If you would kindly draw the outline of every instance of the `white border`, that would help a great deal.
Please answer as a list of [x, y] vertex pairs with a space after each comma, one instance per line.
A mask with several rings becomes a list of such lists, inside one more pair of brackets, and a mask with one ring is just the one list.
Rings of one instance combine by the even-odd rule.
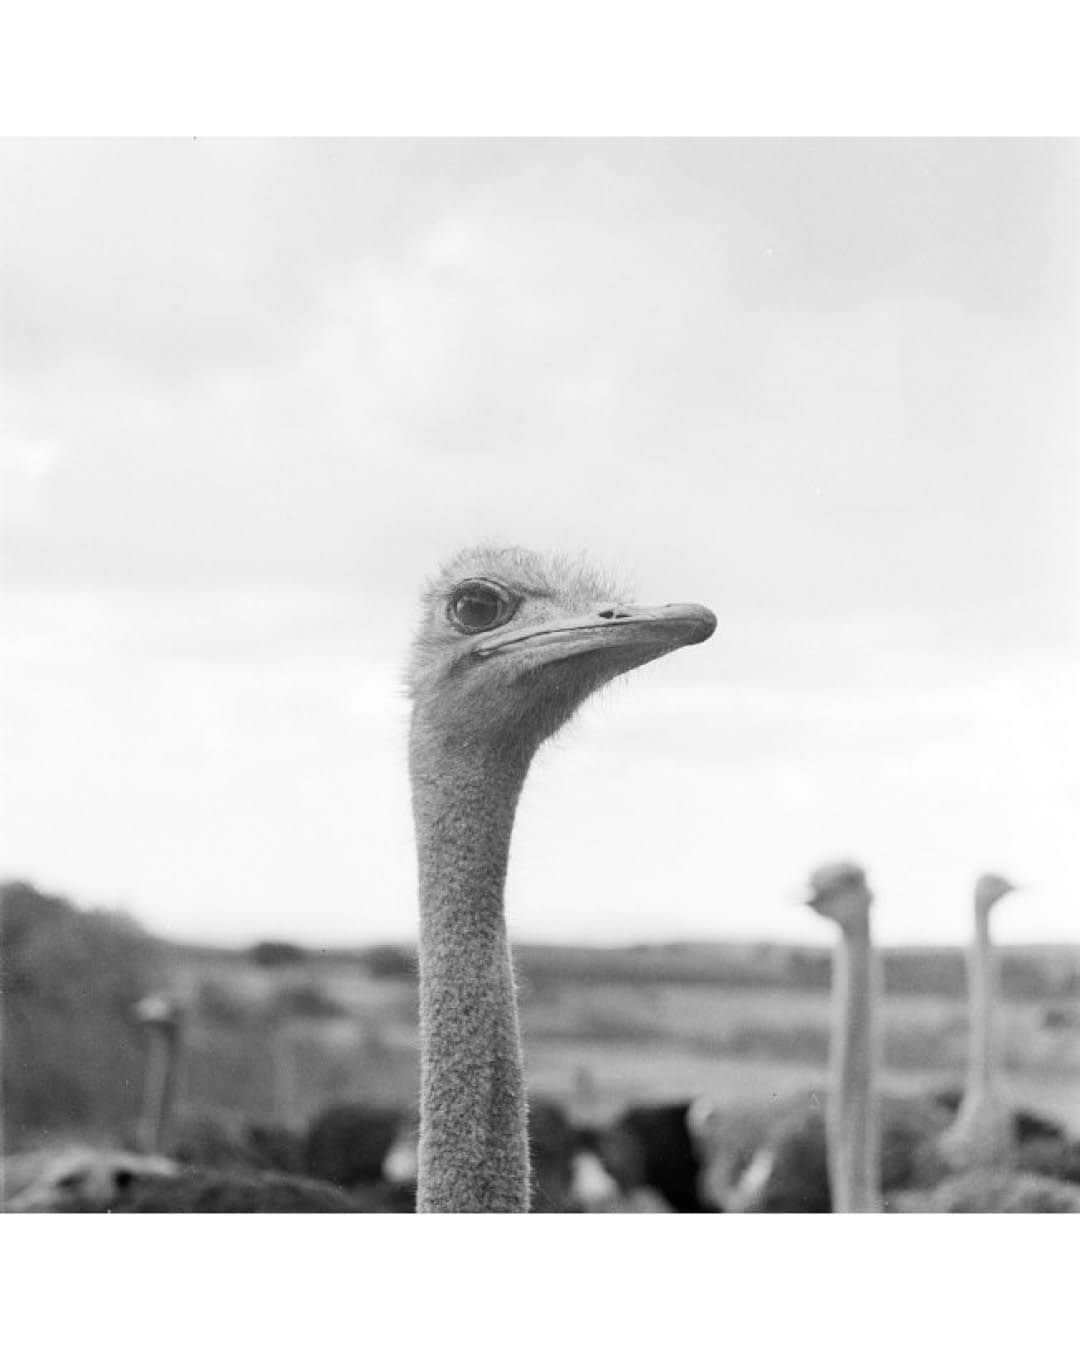
[[41, 0], [7, 10], [0, 60], [0, 130], [5, 134], [166, 135], [691, 135], [1063, 135], [1078, 128], [1074, 44], [1066, 6], [1033, 0], [1024, 6], [913, 0], [901, 5], [763, 0], [754, 5], [602, 3], [562, 0], [527, 7], [485, 0], [401, 0], [395, 5], [311, 1], [302, 6], [231, 0], [197, 0], [169, 7], [128, 0]]

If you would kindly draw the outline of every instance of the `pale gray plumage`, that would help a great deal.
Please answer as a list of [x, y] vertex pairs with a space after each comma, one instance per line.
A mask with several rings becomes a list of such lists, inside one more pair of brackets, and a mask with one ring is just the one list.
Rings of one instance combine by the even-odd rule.
[[712, 634], [716, 618], [701, 606], [636, 607], [626, 604], [600, 573], [581, 562], [514, 549], [481, 548], [455, 556], [427, 588], [407, 678], [411, 697], [410, 766], [418, 851], [420, 904], [421, 1121], [418, 1208], [423, 1211], [523, 1211], [529, 1207], [529, 1174], [523, 1065], [503, 894], [515, 809], [533, 754], [573, 713], [587, 696], [619, 674]]

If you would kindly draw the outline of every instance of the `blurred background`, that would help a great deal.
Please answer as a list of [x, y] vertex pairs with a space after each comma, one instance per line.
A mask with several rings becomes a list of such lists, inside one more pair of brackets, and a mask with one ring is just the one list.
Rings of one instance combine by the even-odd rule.
[[531, 1087], [587, 1122], [630, 1106], [699, 1095], [757, 1104], [820, 1086], [828, 1045], [829, 931], [795, 901], [811, 868], [839, 854], [867, 867], [886, 964], [885, 1081], [908, 1092], [949, 1089], [964, 1080], [968, 1024], [963, 960], [975, 874], [993, 868], [1023, 884], [994, 917], [1003, 956], [1002, 1067], [1012, 1096], [1080, 1130], [1080, 658], [1080, 538], [1077, 481], [1077, 145], [1065, 140], [194, 141], [0, 142], [6, 208], [0, 213], [2, 514], [3, 1125], [5, 1151], [130, 1135], [143, 1099], [148, 1039], [131, 1006], [160, 989], [185, 1009], [176, 1117], [299, 1126], [342, 1099], [410, 1111], [416, 1099], [415, 884], [401, 673], [424, 579], [450, 551], [481, 540], [589, 553], [641, 601], [702, 601], [720, 620], [711, 643], [648, 668], [596, 701], [536, 763], [519, 812], [509, 886]]

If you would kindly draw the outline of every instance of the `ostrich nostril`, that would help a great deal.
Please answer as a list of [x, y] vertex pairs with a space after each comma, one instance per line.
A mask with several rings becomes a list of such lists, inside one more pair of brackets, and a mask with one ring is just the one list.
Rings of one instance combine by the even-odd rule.
[[599, 617], [603, 619], [610, 620], [632, 617], [625, 610], [618, 608], [612, 607], [599, 611]]

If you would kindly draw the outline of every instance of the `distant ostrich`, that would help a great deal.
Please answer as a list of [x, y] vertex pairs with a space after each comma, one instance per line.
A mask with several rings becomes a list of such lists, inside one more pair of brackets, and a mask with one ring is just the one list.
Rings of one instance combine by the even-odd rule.
[[[248, 1122], [239, 1128], [209, 1117], [190, 1120], [178, 1131], [172, 1121], [184, 1017], [180, 1003], [167, 995], [154, 995], [137, 1003], [134, 1016], [149, 1030], [150, 1038], [143, 1112], [137, 1127], [138, 1154], [84, 1147], [5, 1159], [5, 1170], [19, 1191], [5, 1207], [25, 1210], [103, 1212], [321, 1212], [401, 1209], [397, 1193], [392, 1187], [372, 1186], [353, 1195], [350, 1186], [379, 1179], [380, 1153], [374, 1165], [374, 1177], [337, 1175], [330, 1157], [326, 1121], [317, 1119], [314, 1142], [283, 1128]], [[172, 1157], [160, 1157], [163, 1140], [173, 1134]], [[398, 1115], [392, 1112], [393, 1122], [381, 1152], [392, 1142]], [[311, 1169], [315, 1175], [295, 1175]]]
[[[876, 1060], [859, 1049], [858, 1033], [869, 1026], [850, 985], [834, 1004], [833, 1081], [828, 1092], [813, 1095], [809, 1105], [795, 1101], [777, 1111], [699, 1108], [697, 1132], [706, 1161], [702, 1185], [705, 1194], [724, 1209], [782, 1212], [839, 1210], [844, 1203], [829, 1175], [833, 1169], [828, 1125], [849, 1115], [852, 1101], [869, 1101], [880, 1128], [878, 1188], [886, 1211], [1013, 1212], [1071, 1211], [1077, 1200], [1076, 1182], [1080, 1180], [1080, 1144], [1068, 1138], [1062, 1126], [1030, 1111], [995, 1108], [991, 1120], [996, 1138], [1014, 1136], [1016, 1147], [998, 1155], [998, 1162], [947, 1161], [948, 1140], [961, 1095], [945, 1089], [925, 1097], [876, 1094], [873, 1076]], [[969, 1085], [981, 1113], [988, 1099], [993, 1103], [989, 989], [985, 979], [985, 929], [973, 955], [972, 1062]], [[1009, 884], [986, 876], [978, 882], [979, 910], [993, 903], [988, 897]], [[840, 1051], [845, 1044], [853, 1052], [847, 1066], [856, 1070], [854, 1079], [837, 1075]], [[860, 936], [849, 974], [857, 973], [866, 951]], [[828, 884], [828, 868], [814, 874], [819, 892], [823, 871]], [[877, 1001], [871, 976], [871, 1006]], [[841, 951], [852, 949], [847, 938]], [[820, 900], [814, 907], [825, 914]]]
[[846, 861], [821, 867], [811, 875], [809, 906], [840, 926], [840, 941], [834, 954], [829, 1088], [768, 1110], [759, 1109], [698, 1111], [697, 1131], [706, 1160], [703, 1190], [718, 1206], [731, 1211], [797, 1212], [880, 1212], [882, 1191], [912, 1185], [920, 1149], [947, 1125], [948, 1111], [932, 1102], [879, 1095], [876, 1083], [878, 1051], [876, 1024], [878, 973], [870, 933], [871, 894], [862, 868]]
[[1001, 1096], [997, 1082], [996, 1023], [999, 971], [990, 931], [990, 912], [999, 901], [1017, 888], [1014, 884], [995, 874], [984, 874], [976, 881], [974, 902], [975, 924], [968, 960], [970, 1023], [970, 1046], [966, 1089], [956, 1118], [938, 1142], [938, 1153], [954, 1171], [975, 1167], [1005, 1167], [1016, 1162], [1017, 1136], [1013, 1112]]
[[[600, 1160], [595, 1131], [577, 1126], [559, 1101], [545, 1097], [529, 1096], [527, 1109], [530, 1168], [530, 1211], [540, 1213], [588, 1212], [609, 1207], [619, 1193], [616, 1183]], [[418, 1125], [415, 1117], [403, 1121], [397, 1137], [383, 1160], [382, 1177], [391, 1194], [402, 1194], [411, 1188], [414, 1196], [417, 1178]]]
[[136, 1133], [137, 1146], [144, 1154], [160, 1154], [167, 1135], [176, 1098], [184, 1024], [184, 1013], [179, 1001], [166, 994], [155, 994], [141, 999], [134, 1007], [135, 1018], [147, 1030], [148, 1046], [143, 1106]]
[[795, 1104], [774, 1114], [762, 1131], [759, 1114], [746, 1112], [737, 1120], [722, 1111], [704, 1128], [715, 1137], [714, 1157], [707, 1169], [705, 1190], [729, 1210], [874, 1213], [881, 1211], [881, 1183], [879, 1105], [875, 1095], [876, 1041], [875, 1010], [877, 975], [870, 931], [871, 896], [862, 867], [847, 861], [819, 867], [810, 877], [809, 907], [840, 927], [840, 939], [834, 952], [829, 1088], [823, 1103]]
[[187, 1031], [187, 1012], [178, 998], [161, 992], [141, 999], [133, 1008], [135, 1019], [146, 1028], [148, 1042], [143, 1105], [135, 1134], [136, 1147], [144, 1154], [157, 1155], [167, 1152], [180, 1163], [222, 1170], [296, 1170], [295, 1145], [288, 1163], [290, 1132], [284, 1128], [247, 1122], [240, 1127], [213, 1116], [194, 1116], [177, 1122], [178, 1088]]
[[948, 1178], [929, 1190], [898, 1192], [891, 1199], [890, 1207], [899, 1212], [966, 1213], [1080, 1213], [1080, 1186], [1032, 1172], [987, 1168], [977, 1168]]
[[874, 1213], [881, 1211], [881, 1149], [875, 1079], [877, 1049], [875, 1015], [877, 974], [870, 930], [871, 896], [862, 867], [846, 861], [819, 867], [810, 877], [809, 907], [839, 926], [841, 936], [833, 956], [829, 1089], [822, 1104], [813, 1096], [809, 1107], [798, 1102], [772, 1115], [755, 1147], [754, 1136], [761, 1130], [760, 1117], [748, 1112], [737, 1122], [721, 1111], [703, 1128], [716, 1139], [704, 1189], [729, 1210]]
[[527, 1211], [530, 1188], [522, 1056], [504, 905], [504, 886], [515, 811], [532, 756], [589, 695], [615, 677], [683, 646], [707, 640], [716, 626], [712, 612], [695, 604], [643, 609], [612, 600], [610, 587], [586, 567], [516, 549], [475, 549], [456, 556], [428, 589], [408, 676], [413, 707], [410, 737], [410, 769], [419, 863], [420, 939], [421, 1109], [418, 1209], [422, 1211]]
[[875, 1078], [877, 1053], [875, 1015], [877, 974], [870, 930], [871, 895], [862, 869], [853, 863], [836, 863], [819, 868], [811, 876], [810, 908], [839, 925], [840, 939], [833, 956], [833, 1017], [830, 1044], [830, 1090], [825, 1111], [829, 1179], [834, 1212], [873, 1213], [881, 1211], [879, 1122]]
[[826, 1093], [814, 1091], [771, 1106], [747, 1105], [720, 1107], [701, 1101], [690, 1116], [702, 1162], [700, 1190], [707, 1203], [722, 1212], [825, 1213], [833, 1210], [828, 1170], [824, 1113]]
[[325, 1108], [315, 1116], [308, 1127], [306, 1139], [306, 1171], [312, 1176], [346, 1188], [376, 1182], [382, 1177], [385, 1160], [401, 1130], [403, 1113], [396, 1108], [360, 1102], [340, 1102]]
[[692, 1122], [696, 1104], [689, 1099], [672, 1102], [634, 1105], [628, 1108], [606, 1127], [596, 1132], [596, 1151], [601, 1162], [626, 1197], [646, 1188], [659, 1196], [670, 1210], [677, 1213], [713, 1212], [718, 1207], [704, 1197], [701, 1185], [703, 1161], [695, 1140]]
[[14, 1156], [2, 1160], [4, 1209], [17, 1212], [84, 1212], [107, 1213], [156, 1212], [351, 1212], [388, 1207], [370, 1204], [340, 1188], [313, 1179], [262, 1169], [230, 1157], [225, 1166], [190, 1165], [172, 1158], [124, 1152], [116, 1149], [77, 1146]]
[[9, 1156], [2, 1160], [3, 1208], [15, 1212], [345, 1212], [387, 1208], [320, 1181], [259, 1167], [257, 1160], [231, 1154], [218, 1166], [194, 1165], [172, 1158], [83, 1145]]
[[412, 1120], [409, 1115], [398, 1108], [363, 1102], [334, 1103], [317, 1114], [308, 1127], [304, 1151], [304, 1170], [310, 1176], [346, 1189], [358, 1205], [364, 1208], [409, 1212], [415, 1208], [415, 1161], [410, 1169], [401, 1165]]
[[[1066, 1131], [1060, 1123], [1042, 1114], [1023, 1107], [1017, 1107], [1012, 1110], [1012, 1125], [1018, 1145], [1022, 1150], [1025, 1145], [1061, 1142], [1067, 1140]], [[951, 1118], [955, 1119], [964, 1097], [964, 1090], [955, 1086], [950, 1086], [936, 1089], [930, 1093], [930, 1100], [942, 1109], [948, 1111]]]
[[[178, 1207], [185, 1198], [197, 1208], [224, 1207], [240, 1210], [253, 1205], [266, 1213], [279, 1205], [293, 1209], [311, 1199], [326, 1201], [326, 1186], [347, 1195], [348, 1207], [363, 1211], [408, 1211], [414, 1207], [415, 1190], [390, 1183], [383, 1176], [384, 1161], [402, 1128], [401, 1110], [363, 1103], [338, 1103], [319, 1112], [304, 1131], [249, 1121], [238, 1122], [212, 1117], [195, 1117], [174, 1130], [172, 1156], [181, 1167], [182, 1184], [138, 1188], [138, 1202], [145, 1208], [152, 1201]], [[342, 1208], [339, 1197], [332, 1205], [320, 1204], [316, 1208]]]
[[105, 1209], [144, 1180], [172, 1179], [180, 1170], [171, 1160], [113, 1149], [96, 1149], [81, 1145], [12, 1155], [4, 1158], [0, 1173], [3, 1184], [3, 1209], [12, 1212], [53, 1212], [73, 1208]]
[[575, 1124], [561, 1102], [541, 1096], [530, 1096], [528, 1104], [528, 1129], [531, 1185], [530, 1210], [539, 1213], [576, 1213], [605, 1207], [619, 1193], [615, 1181], [602, 1163], [595, 1146], [594, 1133]]
[[136, 1147], [146, 1155], [166, 1152], [181, 1164], [227, 1173], [269, 1172], [304, 1173], [306, 1139], [300, 1132], [285, 1125], [255, 1121], [238, 1122], [215, 1115], [189, 1115], [177, 1121], [178, 1083], [188, 1025], [187, 1011], [178, 999], [165, 993], [145, 997], [134, 1006], [134, 1016], [149, 1032], [143, 1108], [136, 1129]]
[[167, 1159], [107, 1150], [74, 1149], [52, 1157], [29, 1184], [15, 1191], [4, 1205], [10, 1211], [40, 1212], [148, 1213], [153, 1212], [355, 1212], [359, 1207], [346, 1192], [326, 1184], [286, 1175], [265, 1172], [246, 1174], [200, 1167], [186, 1167]]
[[304, 1175], [306, 1169], [306, 1138], [304, 1134], [276, 1124], [247, 1120], [238, 1120], [231, 1116], [201, 1114], [178, 1121], [171, 1131], [170, 1155], [179, 1163], [222, 1171], [246, 1173], [266, 1171]]
[[142, 999], [135, 1007], [135, 1018], [147, 1028], [150, 1037], [143, 1109], [136, 1131], [139, 1152], [80, 1146], [4, 1158], [4, 1209], [26, 1212], [330, 1212], [365, 1209], [340, 1188], [266, 1168], [273, 1154], [283, 1153], [282, 1132], [251, 1126], [242, 1140], [211, 1121], [189, 1122], [188, 1137], [176, 1141], [175, 1157], [161, 1156], [161, 1146], [171, 1131], [184, 1012], [176, 1000], [163, 994]]
[[[898, 1209], [943, 1212], [1080, 1212], [1080, 1190], [1078, 1170], [1080, 1147], [1059, 1125], [1031, 1112], [1012, 1108], [1001, 1095], [997, 1079], [999, 1067], [996, 1045], [996, 1005], [998, 997], [998, 964], [990, 933], [990, 912], [1000, 899], [1018, 888], [995, 873], [979, 876], [975, 888], [975, 928], [968, 959], [970, 1022], [970, 1047], [967, 1082], [956, 1116], [924, 1154], [931, 1185], [894, 1195], [893, 1206]], [[939, 1100], [951, 1107], [955, 1099], [948, 1093], [938, 1093]], [[952, 1173], [942, 1178], [942, 1169]]]

